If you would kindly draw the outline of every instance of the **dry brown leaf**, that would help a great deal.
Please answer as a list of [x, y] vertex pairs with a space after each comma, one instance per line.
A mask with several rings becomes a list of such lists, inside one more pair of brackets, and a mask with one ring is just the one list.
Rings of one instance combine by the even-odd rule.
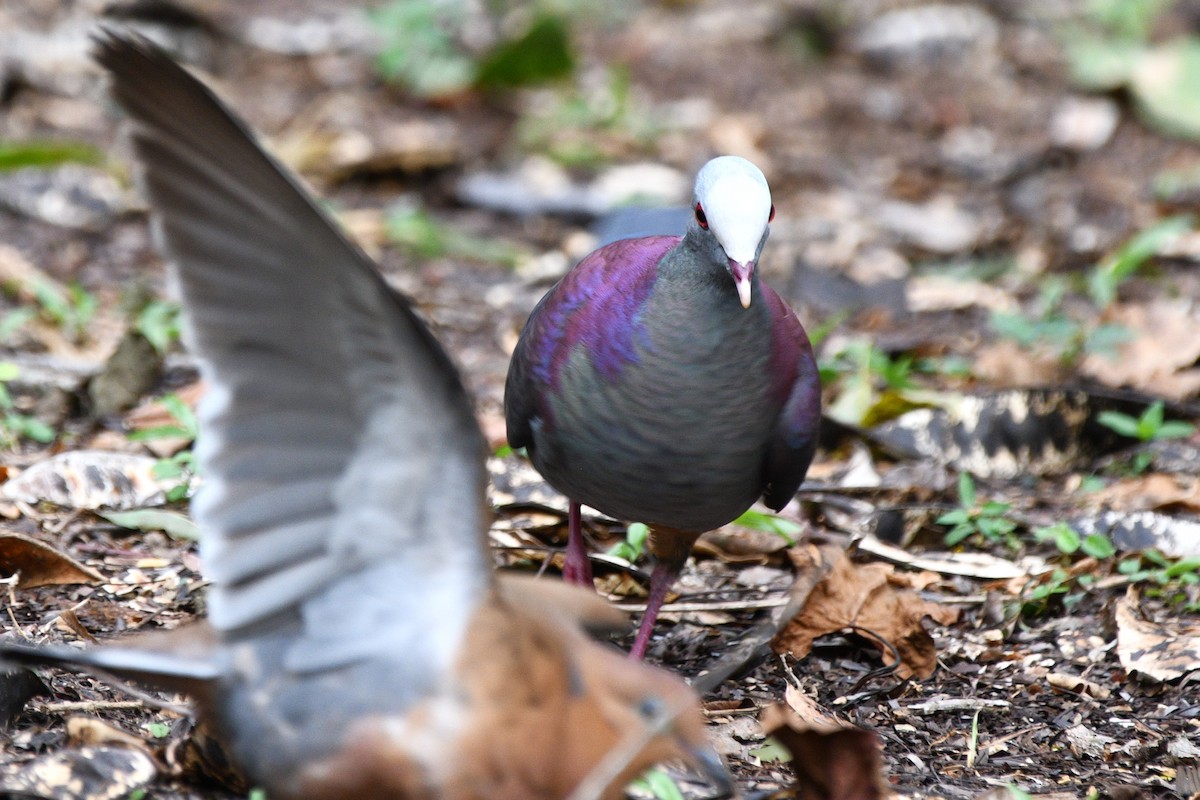
[[325, 95], [297, 116], [291, 128], [275, 141], [275, 149], [284, 161], [301, 172], [336, 180], [366, 173], [402, 171], [414, 172], [453, 165], [461, 156], [461, 131], [452, 118], [434, 116], [414, 118], [398, 109], [381, 109], [366, 91], [341, 91]]
[[67, 609], [58, 615], [55, 621], [55, 626], [61, 630], [71, 633], [83, 640], [94, 644], [98, 642], [97, 638], [90, 632], [78, 617], [74, 609]]
[[[131, 430], [142, 430], [179, 424], [163, 403], [161, 396], [144, 400], [126, 414], [124, 418], [125, 426]], [[203, 381], [197, 380], [174, 391], [173, 394], [194, 410], [203, 394], [205, 389]]]
[[[787, 707], [793, 712], [792, 721], [807, 729], [812, 729], [820, 731], [833, 731], [852, 727], [828, 714], [814, 699], [792, 684], [788, 684], [784, 696]], [[766, 717], [765, 712], [771, 709], [764, 709], [764, 726]]]
[[809, 595], [803, 609], [772, 639], [772, 647], [778, 653], [789, 653], [798, 658], [807, 656], [815, 638], [849, 628], [874, 641], [880, 650], [885, 664], [894, 663], [893, 649], [899, 660], [895, 671], [903, 679], [915, 675], [922, 678], [932, 675], [936, 667], [936, 648], [932, 638], [922, 624], [927, 616], [944, 625], [953, 623], [959, 617], [956, 609], [923, 600], [910, 590], [896, 585], [894, 567], [878, 563], [859, 565], [852, 562], [838, 548], [819, 549], [808, 544], [788, 551], [799, 574], [819, 566], [822, 558], [831, 559], [831, 570]]
[[1005, 339], [992, 344], [981, 346], [976, 352], [972, 365], [972, 374], [982, 381], [993, 385], [997, 388], [1012, 387], [1017, 388], [1054, 385], [1062, 382], [1064, 374], [1061, 358], [1048, 351], [1027, 351], [1014, 341]]
[[1085, 357], [1080, 368], [1081, 373], [1110, 386], [1138, 388], [1176, 401], [1194, 395], [1200, 388], [1200, 370], [1194, 367], [1200, 356], [1200, 314], [1191, 298], [1170, 299], [1160, 298], [1148, 303], [1116, 305], [1110, 309], [1108, 322], [1122, 326], [1133, 334], [1133, 339], [1121, 345], [1115, 354], [1091, 354]]
[[1052, 672], [1045, 676], [1047, 682], [1051, 687], [1065, 691], [1083, 694], [1102, 700], [1107, 699], [1111, 693], [1106, 687], [1078, 676], [1065, 673]]
[[97, 718], [80, 716], [71, 716], [66, 721], [66, 729], [69, 746], [74, 747], [114, 745], [133, 748], [148, 753], [151, 751], [144, 740]]
[[1165, 509], [1200, 512], [1200, 482], [1193, 476], [1152, 473], [1121, 480], [1092, 494], [1096, 506], [1121, 511], [1130, 510]]
[[762, 564], [768, 561], [770, 555], [786, 549], [786, 542], [778, 535], [768, 532], [728, 526], [720, 529], [704, 533], [695, 544], [697, 552], [714, 557], [725, 563], [751, 563]]
[[99, 573], [51, 547], [24, 535], [12, 533], [0, 534], [0, 576], [19, 575], [17, 586], [21, 588], [65, 584], [99, 584], [104, 580]]
[[1117, 650], [1120, 661], [1127, 673], [1138, 673], [1158, 681], [1172, 681], [1200, 668], [1200, 625], [1185, 625], [1176, 620], [1172, 626], [1145, 620], [1141, 615], [1136, 587], [1131, 586], [1124, 597], [1117, 602], [1115, 613], [1117, 629]]
[[887, 795], [885, 778], [883, 774], [880, 743], [877, 736], [869, 731], [838, 724], [828, 727], [810, 725], [791, 708], [782, 704], [764, 707], [760, 720], [764, 731], [775, 739], [792, 753], [791, 765], [796, 779], [795, 794], [808, 800], [876, 800]]

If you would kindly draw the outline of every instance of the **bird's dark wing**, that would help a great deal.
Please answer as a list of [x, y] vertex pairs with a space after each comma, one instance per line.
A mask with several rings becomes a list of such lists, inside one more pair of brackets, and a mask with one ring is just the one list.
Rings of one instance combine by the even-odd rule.
[[763, 299], [770, 312], [772, 323], [772, 341], [771, 368], [776, 393], [784, 403], [764, 461], [765, 485], [763, 499], [767, 506], [778, 512], [790, 501], [803, 480], [814, 456], [818, 438], [821, 409], [821, 390], [819, 373], [810, 342], [794, 311], [769, 287], [762, 283]]

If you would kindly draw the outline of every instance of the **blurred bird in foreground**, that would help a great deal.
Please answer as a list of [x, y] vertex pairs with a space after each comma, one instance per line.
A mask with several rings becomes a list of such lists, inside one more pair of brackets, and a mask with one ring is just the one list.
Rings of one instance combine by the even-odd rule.
[[726, 788], [727, 774], [706, 738], [696, 699], [683, 682], [589, 639], [584, 629], [620, 624], [598, 597], [559, 583], [494, 579], [485, 547], [484, 446], [468, 398], [448, 357], [411, 309], [289, 174], [257, 145], [246, 127], [191, 75], [145, 40], [109, 32], [98, 39], [96, 57], [111, 76], [113, 96], [132, 119], [135, 152], [156, 225], [183, 299], [188, 344], [198, 357], [208, 392], [201, 404], [198, 455], [205, 481], [193, 505], [210, 585], [208, 624], [136, 641], [134, 645], [86, 650], [3, 645], [0, 661], [97, 669], [188, 693], [250, 779], [276, 798], [511, 798], [618, 797], [625, 781], [656, 761], [682, 757]]

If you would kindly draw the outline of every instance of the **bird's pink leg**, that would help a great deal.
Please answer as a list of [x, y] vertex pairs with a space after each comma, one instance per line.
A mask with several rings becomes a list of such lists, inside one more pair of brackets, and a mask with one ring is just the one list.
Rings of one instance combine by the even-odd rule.
[[658, 561], [651, 574], [649, 595], [647, 599], [647, 608], [642, 618], [636, 638], [630, 652], [631, 659], [643, 660], [660, 610], [665, 600], [668, 591], [678, 578], [679, 570]]
[[589, 588], [594, 589], [593, 578], [585, 540], [583, 535], [580, 504], [574, 501], [570, 501], [568, 519], [568, 541], [565, 552], [563, 571], [563, 578], [565, 582]]

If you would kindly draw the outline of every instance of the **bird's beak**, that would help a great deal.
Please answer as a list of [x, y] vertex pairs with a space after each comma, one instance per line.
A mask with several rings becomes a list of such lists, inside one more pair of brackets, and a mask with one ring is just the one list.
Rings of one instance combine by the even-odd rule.
[[751, 304], [751, 278], [755, 265], [754, 261], [739, 262], [729, 258], [729, 269], [734, 279], [740, 301], [743, 308], [749, 308]]
[[732, 779], [720, 756], [708, 746], [692, 746], [686, 748], [689, 760], [703, 775], [717, 793], [709, 796], [705, 800], [720, 800], [733, 797], [734, 787]]

